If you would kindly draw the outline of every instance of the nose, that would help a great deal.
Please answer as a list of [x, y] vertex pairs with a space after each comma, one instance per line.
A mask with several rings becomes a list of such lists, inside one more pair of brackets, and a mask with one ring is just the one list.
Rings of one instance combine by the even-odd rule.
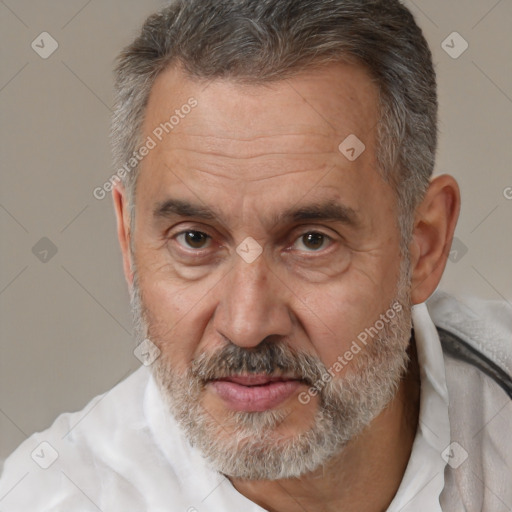
[[257, 260], [247, 264], [241, 257], [235, 262], [234, 267], [225, 278], [222, 283], [221, 296], [215, 312], [214, 325], [216, 331], [236, 345], [247, 348], [252, 348], [256, 346], [269, 336], [279, 338], [291, 335], [293, 323], [286, 299], [287, 289], [275, 274], [271, 272], [262, 254]]

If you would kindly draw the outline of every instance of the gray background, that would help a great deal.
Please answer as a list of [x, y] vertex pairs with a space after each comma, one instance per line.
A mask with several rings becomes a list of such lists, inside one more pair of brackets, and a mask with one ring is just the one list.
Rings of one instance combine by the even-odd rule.
[[[108, 138], [112, 99], [112, 62], [119, 49], [133, 38], [146, 15], [163, 5], [162, 1], [80, 0], [54, 1], [0, 0], [0, 32], [1, 50], [0, 105], [2, 120], [0, 138], [2, 168], [0, 206], [1, 249], [0, 258], [0, 460], [32, 433], [47, 428], [60, 412], [82, 409], [92, 397], [111, 388], [141, 364], [134, 356], [127, 288], [123, 277], [110, 196], [100, 202], [91, 193], [113, 173]], [[512, 212], [512, 71], [512, 2], [508, 0], [418, 0], [406, 2], [416, 16], [431, 45], [438, 73], [440, 100], [440, 145], [437, 172], [454, 174], [462, 189], [463, 207], [450, 260], [441, 287], [451, 293], [512, 301], [512, 242], [510, 223]], [[41, 58], [30, 45], [45, 30], [58, 42], [58, 49], [46, 59]], [[459, 39], [448, 36], [456, 30], [470, 46], [455, 60], [441, 47], [444, 40], [454, 53], [461, 48]]]

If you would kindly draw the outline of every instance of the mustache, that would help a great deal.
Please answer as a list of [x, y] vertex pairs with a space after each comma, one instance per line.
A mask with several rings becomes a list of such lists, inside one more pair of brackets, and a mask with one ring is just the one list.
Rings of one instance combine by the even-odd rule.
[[318, 381], [327, 372], [327, 368], [318, 358], [302, 352], [297, 351], [282, 343], [265, 340], [253, 348], [247, 349], [231, 343], [214, 353], [210, 354], [203, 353], [191, 363], [190, 373], [196, 378], [204, 382], [239, 375], [261, 374], [274, 377], [284, 376], [303, 381], [311, 385]]

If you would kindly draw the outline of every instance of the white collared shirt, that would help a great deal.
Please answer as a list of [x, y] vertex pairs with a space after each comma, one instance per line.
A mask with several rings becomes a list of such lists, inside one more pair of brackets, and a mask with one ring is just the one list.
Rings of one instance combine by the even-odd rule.
[[[135, 511], [164, 512], [263, 512], [262, 508], [240, 494], [225, 477], [208, 468], [199, 452], [191, 447], [172, 417], [168, 413], [149, 370], [143, 367], [106, 393], [94, 399], [80, 412], [61, 414], [49, 430], [32, 435], [6, 460], [0, 482], [0, 510], [12, 512]], [[467, 510], [498, 512], [512, 508], [512, 451], [509, 437], [512, 423], [512, 402], [494, 381], [466, 363], [462, 363], [444, 354], [426, 303], [413, 307], [413, 320], [421, 381], [419, 423], [410, 459], [398, 491], [389, 508], [388, 512], [457, 512]], [[443, 294], [440, 299], [432, 301], [431, 314], [449, 329], [450, 311], [461, 305]], [[497, 344], [500, 362], [505, 369], [512, 359], [512, 346], [503, 352], [506, 342], [498, 336]], [[462, 313], [454, 330], [463, 336], [468, 312]], [[504, 336], [510, 336], [512, 328], [505, 319]]]
[[439, 497], [444, 486], [444, 470], [447, 462], [440, 456], [450, 443], [450, 425], [448, 409], [448, 393], [446, 382], [443, 354], [436, 328], [428, 313], [426, 304], [424, 303], [413, 307], [412, 313], [421, 384], [418, 426], [409, 461], [400, 486], [388, 510], [390, 512], [442, 512]]

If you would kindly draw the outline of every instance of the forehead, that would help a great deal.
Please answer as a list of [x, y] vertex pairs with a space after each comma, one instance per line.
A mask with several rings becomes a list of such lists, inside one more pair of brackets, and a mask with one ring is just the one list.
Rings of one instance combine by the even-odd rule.
[[[201, 188], [201, 200], [214, 205], [224, 193], [232, 207], [242, 204], [242, 196], [267, 197], [267, 202], [279, 206], [282, 196], [269, 197], [268, 190], [293, 189], [300, 197], [302, 188], [315, 187], [315, 192], [343, 187], [353, 195], [352, 207], [358, 210], [357, 188], [365, 187], [371, 194], [373, 188], [384, 185], [378, 172], [375, 152], [377, 126], [379, 115], [377, 87], [363, 67], [355, 64], [337, 63], [301, 72], [292, 78], [263, 84], [240, 83], [229, 79], [202, 81], [191, 79], [177, 66], [168, 69], [157, 78], [150, 93], [143, 128], [143, 138], [154, 138], [155, 146], [142, 161], [138, 187], [153, 199], [153, 203], [164, 201], [172, 189], [179, 189], [190, 197], [196, 182]], [[346, 149], [365, 150], [353, 161], [340, 151], [340, 144]], [[330, 168], [336, 169], [319, 186], [313, 185]]]
[[362, 138], [369, 139], [378, 118], [378, 88], [364, 68], [359, 64], [334, 63], [304, 71], [291, 78], [258, 84], [242, 83], [233, 79], [216, 79], [208, 81], [200, 81], [187, 77], [179, 65], [174, 65], [159, 75], [152, 86], [145, 116], [144, 131], [149, 133], [161, 122], [167, 120], [174, 111], [183, 107], [192, 96], [196, 99], [199, 107], [187, 116], [187, 122], [176, 125], [172, 132], [174, 137], [184, 134], [192, 134], [199, 129], [202, 134], [217, 137], [223, 135], [242, 140], [256, 139], [260, 136], [277, 136], [281, 134], [302, 133], [323, 136], [336, 133], [340, 136], [356, 133]]

